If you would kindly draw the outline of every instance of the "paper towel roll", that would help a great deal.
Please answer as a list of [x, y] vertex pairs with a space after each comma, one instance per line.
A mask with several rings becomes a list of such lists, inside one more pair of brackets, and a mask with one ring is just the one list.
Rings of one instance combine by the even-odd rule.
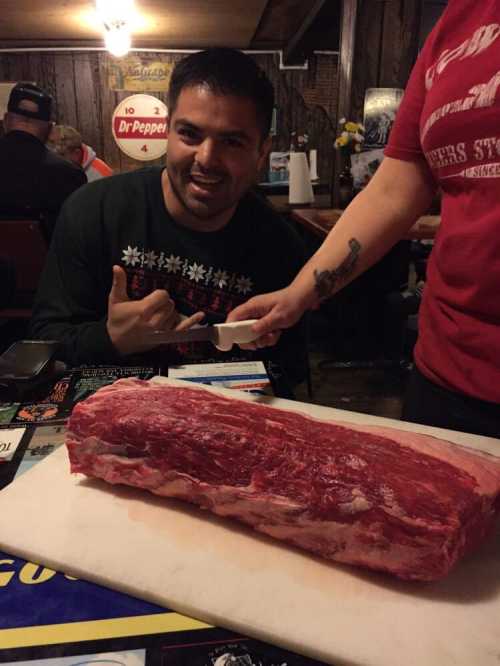
[[314, 198], [306, 155], [304, 152], [291, 152], [289, 163], [289, 204], [295, 204], [310, 203], [314, 201]]
[[312, 148], [309, 152], [309, 160], [310, 180], [313, 181], [318, 180], [317, 165], [317, 150]]

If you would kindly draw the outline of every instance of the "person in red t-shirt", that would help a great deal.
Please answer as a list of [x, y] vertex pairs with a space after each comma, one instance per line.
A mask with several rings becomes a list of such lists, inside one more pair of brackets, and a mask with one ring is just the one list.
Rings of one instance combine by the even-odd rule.
[[257, 343], [260, 347], [276, 342], [281, 329], [291, 326], [306, 309], [315, 307], [380, 259], [428, 208], [438, 186], [442, 191], [442, 220], [428, 264], [427, 277], [419, 319], [419, 336], [415, 350], [415, 365], [403, 412], [404, 419], [481, 434], [500, 437], [500, 15], [500, 4], [494, 0], [451, 0], [425, 45], [415, 65], [385, 151], [386, 156], [371, 182], [351, 203], [325, 241], [287, 289], [255, 297], [230, 313], [228, 320], [263, 317], [254, 327], [261, 336]]

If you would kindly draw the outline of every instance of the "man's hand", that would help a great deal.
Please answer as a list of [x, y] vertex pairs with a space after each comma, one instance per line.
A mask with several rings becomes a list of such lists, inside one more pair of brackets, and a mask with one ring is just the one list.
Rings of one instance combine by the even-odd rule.
[[254, 332], [259, 336], [254, 342], [240, 346], [245, 349], [255, 349], [275, 345], [281, 334], [281, 330], [292, 326], [299, 320], [304, 311], [298, 306], [296, 300], [291, 293], [289, 287], [281, 290], [253, 297], [248, 301], [232, 310], [227, 317], [228, 322], [250, 319], [259, 319], [253, 327]]
[[113, 266], [113, 281], [108, 300], [108, 307], [107, 330], [113, 344], [120, 354], [126, 355], [148, 351], [156, 346], [150, 342], [145, 342], [146, 334], [159, 329], [168, 330], [173, 329], [184, 330], [200, 322], [204, 316], [204, 312], [198, 312], [190, 317], [183, 319], [175, 309], [175, 305], [166, 290], [160, 289], [154, 291], [140, 300], [130, 300], [127, 293], [127, 280], [125, 271], [120, 266]]

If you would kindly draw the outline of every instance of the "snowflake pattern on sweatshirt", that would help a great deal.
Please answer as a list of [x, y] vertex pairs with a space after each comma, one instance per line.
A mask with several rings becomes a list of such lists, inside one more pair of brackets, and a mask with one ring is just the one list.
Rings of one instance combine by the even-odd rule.
[[222, 317], [253, 294], [254, 284], [251, 278], [245, 275], [230, 272], [222, 267], [205, 265], [185, 257], [162, 251], [162, 252], [129, 245], [122, 252], [122, 261], [128, 276], [129, 294], [132, 299], [140, 299], [155, 289], [166, 289], [174, 300], [179, 311], [185, 314], [200, 310]]

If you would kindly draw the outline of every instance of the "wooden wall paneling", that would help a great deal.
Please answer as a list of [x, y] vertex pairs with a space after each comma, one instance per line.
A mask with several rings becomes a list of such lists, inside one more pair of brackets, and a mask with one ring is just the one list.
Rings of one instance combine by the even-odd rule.
[[339, 66], [338, 105], [338, 112], [339, 116], [343, 116], [350, 117], [351, 107], [353, 72], [355, 49], [356, 26], [357, 18], [357, 4], [358, 0], [344, 0], [343, 6]]
[[309, 131], [308, 122], [308, 110], [302, 95], [301, 95], [307, 75], [307, 72], [299, 70], [291, 70], [282, 72], [283, 79], [287, 82], [287, 100], [288, 106], [285, 106], [284, 123], [290, 138], [291, 132], [295, 131], [297, 135]]
[[29, 53], [21, 53], [15, 61], [16, 80], [26, 81], [27, 80], [35, 80], [30, 69], [30, 64]]
[[357, 36], [353, 90], [353, 116], [361, 120], [363, 115], [364, 96], [366, 88], [375, 87], [405, 87], [418, 52], [418, 30], [421, 20], [422, 4], [421, 0], [361, 0]]
[[119, 172], [121, 167], [120, 157], [121, 153], [114, 139], [112, 132], [112, 115], [117, 103], [117, 93], [109, 89], [107, 75], [107, 54], [100, 52], [98, 57], [100, 92], [99, 100], [100, 106], [99, 113], [102, 136], [102, 159], [114, 170]]
[[320, 54], [309, 57], [309, 68], [304, 79], [301, 83], [300, 93], [305, 102], [306, 115], [304, 124], [309, 136], [309, 147], [318, 150], [318, 174], [322, 182], [330, 182], [333, 161], [337, 111], [338, 79], [338, 56], [334, 54], [327, 55]]
[[353, 120], [363, 121], [363, 114], [365, 90], [371, 87], [378, 87], [379, 83], [380, 57], [380, 51], [383, 38], [383, 27], [386, 1], [360, 0], [356, 38], [353, 74], [352, 115]]
[[335, 155], [334, 143], [335, 139], [335, 124], [322, 106], [317, 106], [314, 110], [309, 123], [310, 131], [310, 147], [317, 150], [317, 169], [319, 178], [322, 183], [329, 183], [332, 171], [332, 165]]
[[[135, 169], [154, 164], [164, 164], [165, 156], [153, 162], [139, 162], [128, 157], [119, 150], [112, 135], [111, 122], [113, 112], [119, 101], [135, 93], [129, 91], [117, 92], [109, 90], [107, 76], [107, 54], [102, 52], [57, 52], [0, 54], [0, 80], [18, 80], [22, 77], [36, 81], [54, 96], [54, 119], [59, 123], [71, 125], [79, 129], [85, 141], [117, 172]], [[254, 58], [267, 74], [275, 87], [276, 102], [278, 107], [278, 133], [273, 142], [273, 150], [289, 150], [291, 131], [309, 132], [310, 146], [318, 149], [318, 171], [322, 181], [329, 181], [333, 156], [333, 144], [336, 129], [335, 124], [337, 85], [337, 55], [311, 55], [308, 70], [280, 70], [278, 54], [254, 54]], [[160, 60], [166, 62], [175, 62], [182, 58], [182, 54], [153, 53], [140, 55], [142, 60]], [[166, 102], [166, 92], [151, 92], [156, 96]]]
[[98, 136], [96, 140], [96, 144], [92, 146], [96, 151], [99, 158], [104, 159], [105, 153], [105, 135], [110, 132], [110, 125], [105, 123], [102, 112], [103, 108], [102, 96], [104, 88], [107, 83], [106, 74], [102, 66], [102, 54], [97, 52], [92, 54], [91, 63], [94, 85], [96, 88], [96, 93], [95, 97], [96, 107], [97, 128]]
[[[351, 114], [352, 93], [353, 85], [353, 71], [355, 52], [356, 29], [358, 8], [358, 0], [343, 0], [341, 28], [338, 85], [338, 109], [337, 118], [345, 117], [351, 119]], [[337, 175], [341, 168], [341, 159], [338, 150], [333, 161], [332, 186], [333, 194], [332, 201], [335, 208], [338, 204], [338, 199], [339, 185]]]
[[0, 55], [0, 81], [5, 82], [12, 81], [10, 73], [10, 62], [8, 56], [2, 52]]
[[92, 52], [76, 52], [73, 57], [74, 71], [74, 84], [76, 103], [76, 123], [75, 128], [81, 133], [83, 142], [91, 146], [98, 154], [102, 156], [102, 139], [103, 133], [102, 120], [99, 113], [100, 103], [99, 97], [102, 83], [99, 78], [96, 54]]
[[30, 74], [28, 55], [25, 53], [20, 54], [14, 53], [9, 53], [7, 54], [1, 54], [2, 63], [5, 73], [5, 78], [2, 80], [15, 82], [28, 80], [30, 81], [34, 79]]
[[54, 58], [56, 82], [57, 112], [56, 120], [57, 124], [69, 125], [78, 129], [77, 101], [75, 85], [74, 55], [71, 53], [57, 53]]
[[28, 53], [28, 64], [29, 78], [36, 82], [42, 88], [53, 97], [52, 112], [53, 118], [56, 118], [58, 109], [57, 104], [57, 93], [56, 84], [55, 63], [54, 64], [55, 54], [48, 52], [39, 53], [33, 52]]
[[0, 80], [15, 82], [25, 80], [34, 82], [52, 95], [54, 99], [53, 104], [54, 113], [56, 110], [56, 95], [55, 82], [54, 59], [53, 54], [47, 53], [20, 53], [0, 54]]
[[405, 87], [412, 67], [415, 60], [418, 47], [418, 32], [415, 27], [420, 24], [421, 8], [421, 0], [388, 0], [385, 5], [383, 28], [383, 38], [381, 43], [380, 62], [379, 87]]
[[286, 79], [280, 75], [277, 55], [269, 55], [257, 54], [252, 57], [256, 62], [264, 71], [274, 87], [275, 103], [278, 111], [277, 126], [277, 135], [273, 137], [272, 151], [285, 151], [289, 148], [290, 134], [288, 115], [284, 112], [289, 98], [289, 90]]
[[[336, 56], [310, 56], [308, 70], [280, 70], [278, 55], [254, 55], [255, 60], [266, 73], [275, 88], [275, 100], [278, 111], [277, 134], [273, 139], [272, 151], [287, 151], [290, 146], [291, 131], [309, 134], [310, 147], [318, 149], [318, 172], [321, 180], [328, 182], [330, 178], [334, 133], [335, 129], [331, 111], [335, 104], [331, 97], [336, 93]], [[318, 79], [319, 75], [326, 76], [330, 75], [330, 90], [325, 90], [324, 83]], [[329, 61], [334, 66], [318, 67], [318, 58]], [[321, 82], [323, 86], [320, 94], [316, 95], [312, 91], [317, 91]]]

